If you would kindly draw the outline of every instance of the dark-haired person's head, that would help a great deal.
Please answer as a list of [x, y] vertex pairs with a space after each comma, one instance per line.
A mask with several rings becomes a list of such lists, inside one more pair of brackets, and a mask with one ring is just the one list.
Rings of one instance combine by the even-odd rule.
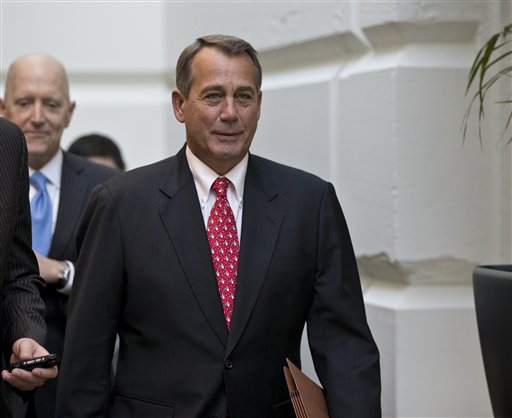
[[97, 134], [88, 134], [80, 137], [73, 142], [68, 149], [70, 153], [81, 156], [97, 163], [119, 169], [125, 171], [125, 164], [119, 148], [113, 140], [103, 135]]

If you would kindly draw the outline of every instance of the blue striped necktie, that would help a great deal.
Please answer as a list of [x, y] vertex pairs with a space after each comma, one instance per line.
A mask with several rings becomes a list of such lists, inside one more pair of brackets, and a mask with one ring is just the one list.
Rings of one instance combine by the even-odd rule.
[[30, 182], [37, 191], [30, 203], [31, 208], [32, 228], [32, 246], [33, 250], [43, 255], [47, 256], [49, 251], [52, 238], [52, 203], [46, 187], [47, 178], [41, 172], [35, 172], [30, 178]]

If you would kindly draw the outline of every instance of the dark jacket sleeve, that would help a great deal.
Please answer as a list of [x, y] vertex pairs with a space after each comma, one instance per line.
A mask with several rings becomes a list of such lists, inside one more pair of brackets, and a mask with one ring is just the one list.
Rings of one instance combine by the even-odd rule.
[[[18, 339], [24, 337], [32, 338], [42, 344], [45, 338], [46, 328], [44, 317], [44, 303], [40, 296], [40, 288], [45, 284], [39, 276], [37, 261], [31, 247], [31, 222], [28, 191], [28, 181], [27, 152], [25, 140], [21, 131], [14, 125], [2, 120], [0, 125], [1, 131], [0, 135], [4, 145], [0, 164], [4, 167], [1, 172], [0, 179], [2, 190], [9, 192], [8, 200], [0, 211], [1, 235], [2, 245], [1, 249], [3, 282], [1, 306], [3, 317], [1, 322], [2, 336], [2, 347], [5, 352], [10, 352], [13, 343]], [[4, 181], [10, 185], [4, 187]]]
[[349, 233], [343, 213], [332, 185], [327, 183], [322, 201], [320, 214], [318, 260], [313, 302], [308, 315], [308, 334], [312, 356], [318, 376], [326, 392], [330, 416], [334, 418], [349, 417], [381, 417], [380, 395], [381, 391], [379, 353], [367, 323], [358, 271]]

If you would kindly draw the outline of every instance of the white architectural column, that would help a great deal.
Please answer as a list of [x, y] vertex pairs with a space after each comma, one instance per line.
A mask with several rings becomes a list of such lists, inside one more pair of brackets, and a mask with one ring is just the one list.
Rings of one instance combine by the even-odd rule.
[[492, 415], [478, 340], [472, 290], [471, 286], [455, 285], [441, 285], [413, 286], [373, 280], [366, 290], [367, 314], [374, 336], [380, 349], [383, 384], [382, 400], [383, 416], [390, 417], [491, 417]]
[[[511, 239], [503, 227], [510, 224], [510, 179], [510, 157], [492, 143], [480, 149], [474, 123], [466, 143], [462, 144], [460, 127], [466, 104], [464, 93], [467, 73], [483, 31], [492, 26], [488, 20], [497, 4], [450, 2], [388, 2], [381, 4], [359, 2], [347, 12], [346, 32], [273, 49], [263, 54], [272, 71], [264, 86], [266, 106], [255, 149], [265, 155], [281, 154], [280, 160], [309, 169], [334, 182], [346, 214], [365, 285], [365, 297], [369, 322], [382, 354], [383, 412], [385, 416], [436, 416], [479, 417], [492, 415], [479, 346], [471, 281], [472, 268], [477, 264], [505, 262]], [[290, 57], [281, 67], [273, 61], [274, 56]], [[309, 374], [315, 373], [307, 355], [304, 367]], [[276, 134], [278, 125], [286, 126]]]
[[[341, 151], [339, 180], [352, 195], [347, 196], [348, 214], [363, 277], [367, 277], [365, 293], [369, 321], [381, 351], [383, 384], [383, 412], [385, 416], [492, 416], [479, 345], [471, 282], [472, 267], [481, 262], [505, 262], [503, 247], [510, 248], [510, 236], [506, 237], [501, 228], [509, 223], [510, 206], [503, 205], [502, 192], [511, 200], [506, 173], [510, 172], [510, 158], [500, 156], [502, 150], [491, 145], [481, 150], [473, 130], [464, 146], [461, 142], [460, 125], [465, 104], [463, 95], [468, 68], [476, 51], [474, 43], [477, 32], [483, 26], [477, 18], [484, 19], [499, 4], [475, 5], [468, 9], [457, 9], [457, 4], [419, 2], [413, 5], [397, 2], [389, 15], [365, 13], [363, 30], [371, 46], [371, 53], [341, 74], [339, 91], [348, 92], [349, 98], [340, 93], [340, 113], [347, 114], [342, 120], [349, 134], [341, 142], [348, 155]], [[367, 92], [364, 101], [353, 101], [357, 90]], [[371, 122], [353, 121], [361, 114], [372, 117]], [[353, 164], [361, 154], [367, 156], [364, 164]], [[495, 161], [501, 161], [499, 172], [495, 168]], [[349, 185], [358, 183], [357, 190]]]

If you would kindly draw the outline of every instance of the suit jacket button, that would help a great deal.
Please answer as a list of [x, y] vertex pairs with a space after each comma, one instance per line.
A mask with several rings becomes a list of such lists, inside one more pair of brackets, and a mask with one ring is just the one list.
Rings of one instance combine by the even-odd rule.
[[233, 364], [231, 360], [228, 359], [227, 361], [226, 359], [225, 366], [227, 369], [231, 369], [233, 368]]

